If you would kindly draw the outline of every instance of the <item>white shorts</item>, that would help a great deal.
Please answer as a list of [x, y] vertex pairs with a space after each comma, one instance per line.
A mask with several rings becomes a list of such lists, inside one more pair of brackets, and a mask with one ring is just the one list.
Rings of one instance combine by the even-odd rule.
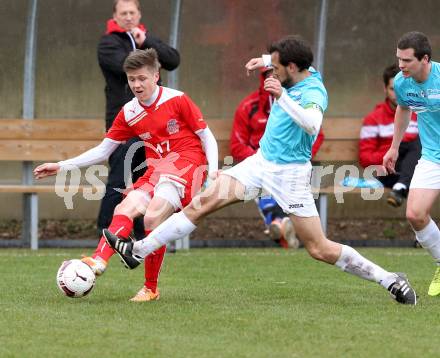
[[278, 164], [265, 160], [259, 151], [254, 155], [249, 157], [242, 162], [233, 167], [221, 172], [236, 179], [245, 186], [246, 191], [244, 200], [252, 200], [258, 196], [270, 194], [283, 210], [285, 213], [303, 217], [319, 216], [316, 208], [314, 199], [311, 190], [311, 186], [310, 182], [311, 178], [312, 166], [310, 162], [303, 164]]
[[433, 189], [440, 189], [440, 164], [421, 158], [415, 168], [413, 176], [410, 184], [410, 188]]

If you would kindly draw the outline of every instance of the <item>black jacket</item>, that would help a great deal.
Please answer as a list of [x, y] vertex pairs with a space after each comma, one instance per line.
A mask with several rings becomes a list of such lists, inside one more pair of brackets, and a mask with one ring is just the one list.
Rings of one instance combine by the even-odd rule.
[[[100, 41], [98, 47], [98, 61], [106, 82], [105, 90], [106, 100], [106, 129], [108, 130], [112, 124], [115, 117], [122, 107], [122, 106], [133, 98], [133, 94], [128, 86], [126, 75], [123, 70], [123, 64], [125, 59], [133, 49], [133, 43], [127, 33], [123, 32], [113, 32], [103, 36]], [[166, 70], [173, 70], [180, 64], [180, 56], [177, 50], [171, 47], [149, 32], [147, 32], [145, 40], [140, 49], [154, 48], [157, 52], [162, 67]]]

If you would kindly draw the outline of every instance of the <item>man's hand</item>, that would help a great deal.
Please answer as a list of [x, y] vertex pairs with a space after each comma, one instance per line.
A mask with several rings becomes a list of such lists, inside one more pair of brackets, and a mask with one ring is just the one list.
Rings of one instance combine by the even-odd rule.
[[394, 174], [396, 173], [395, 168], [396, 163], [399, 154], [397, 150], [391, 147], [386, 153], [383, 158], [383, 166], [385, 171], [389, 174]]
[[41, 165], [34, 169], [34, 176], [36, 179], [40, 179], [45, 177], [50, 176], [56, 175], [60, 168], [60, 165], [57, 163], [45, 163]]
[[131, 34], [133, 35], [135, 41], [139, 48], [144, 42], [146, 37], [146, 33], [142, 30], [137, 27], [136, 27], [131, 30]]
[[277, 99], [281, 98], [282, 92], [282, 88], [281, 84], [279, 80], [273, 77], [269, 77], [265, 79], [264, 84], [264, 89], [267, 91]]
[[258, 57], [260, 58], [253, 58], [250, 60], [248, 62], [245, 66], [245, 67], [247, 71], [247, 75], [249, 76], [251, 72], [259, 68], [264, 67], [264, 63], [262, 57]]

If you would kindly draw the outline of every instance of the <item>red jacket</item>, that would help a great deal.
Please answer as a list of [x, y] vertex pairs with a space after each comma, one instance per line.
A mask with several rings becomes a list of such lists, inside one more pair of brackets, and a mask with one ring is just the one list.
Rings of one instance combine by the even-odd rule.
[[[359, 162], [362, 167], [367, 167], [371, 165], [382, 165], [383, 157], [390, 147], [392, 141], [394, 130], [394, 122], [395, 110], [390, 105], [388, 99], [386, 101], [378, 104], [373, 111], [364, 118], [361, 129], [359, 145]], [[405, 133], [403, 140], [404, 142], [412, 141], [418, 138], [417, 116], [413, 112], [410, 123]]]
[[[259, 89], [253, 92], [242, 100], [235, 113], [232, 131], [230, 138], [230, 148], [234, 161], [241, 161], [256, 153], [259, 146], [259, 142], [264, 133], [273, 100], [272, 96], [264, 89], [264, 73], [261, 73]], [[317, 153], [324, 139], [323, 133], [321, 129], [312, 148], [312, 158]]]

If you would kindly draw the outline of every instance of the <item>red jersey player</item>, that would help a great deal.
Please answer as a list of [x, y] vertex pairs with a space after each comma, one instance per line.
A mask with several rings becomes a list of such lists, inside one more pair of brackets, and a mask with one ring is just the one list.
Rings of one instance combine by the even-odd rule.
[[[50, 175], [54, 175], [61, 170], [95, 164], [107, 159], [119, 144], [134, 136], [140, 137], [144, 142], [148, 168], [144, 175], [133, 184], [123, 200], [115, 209], [112, 221], [108, 229], [122, 237], [128, 238], [133, 226], [133, 218], [143, 215], [147, 234], [174, 212], [189, 204], [192, 198], [200, 189], [205, 179], [206, 165], [210, 176], [215, 178], [218, 167], [218, 150], [216, 140], [203, 119], [199, 109], [185, 93], [157, 85], [160, 66], [155, 49], [133, 51], [124, 61], [124, 70], [127, 75], [128, 83], [135, 97], [120, 110], [102, 143], [77, 157], [57, 163], [46, 163], [39, 166], [33, 172], [37, 179]], [[145, 260], [145, 285], [131, 300], [136, 302], [155, 300], [159, 298], [157, 282], [166, 246], [162, 246]], [[108, 261], [114, 252], [102, 237], [93, 255], [82, 259], [99, 275], [106, 269]], [[130, 169], [130, 149], [125, 160], [125, 167]]]

